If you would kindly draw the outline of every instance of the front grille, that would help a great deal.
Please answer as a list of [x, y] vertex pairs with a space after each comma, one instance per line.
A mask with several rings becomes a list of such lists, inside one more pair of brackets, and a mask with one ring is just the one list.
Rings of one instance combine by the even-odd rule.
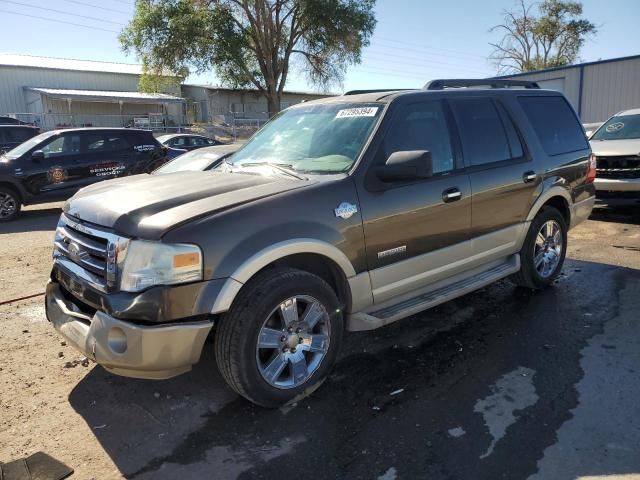
[[624, 179], [635, 179], [640, 178], [640, 156], [613, 156], [603, 157], [597, 156], [597, 178]]
[[69, 223], [58, 228], [58, 235], [56, 239], [55, 245], [59, 252], [74, 263], [104, 279], [106, 278], [106, 270], [108, 241], [106, 238], [102, 238], [82, 232], [73, 227]]
[[118, 260], [118, 255], [123, 254], [128, 241], [124, 238], [83, 223], [63, 214], [58, 224], [54, 244], [54, 260], [90, 285], [105, 292], [115, 286], [117, 276]]

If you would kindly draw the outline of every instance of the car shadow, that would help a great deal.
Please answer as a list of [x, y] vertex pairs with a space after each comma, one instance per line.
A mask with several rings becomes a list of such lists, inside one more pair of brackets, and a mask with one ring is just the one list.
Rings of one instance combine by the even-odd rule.
[[640, 204], [636, 206], [614, 206], [598, 205], [592, 212], [590, 218], [592, 220], [633, 225], [640, 225]]
[[6, 234], [39, 231], [51, 231], [55, 230], [59, 216], [62, 212], [61, 206], [55, 207], [37, 208], [32, 208], [21, 211], [18, 217], [13, 221], [6, 223], [0, 223], [0, 234]]
[[[623, 275], [638, 275], [637, 271], [600, 264], [568, 260], [554, 288], [536, 292], [515, 287], [506, 280], [376, 331], [346, 334], [341, 357], [326, 382], [311, 397], [274, 411], [257, 407], [232, 392], [224, 383], [216, 367], [211, 344], [207, 344], [200, 362], [190, 373], [161, 383], [112, 376], [100, 367], [93, 368], [75, 387], [68, 398], [73, 408], [82, 417], [125, 478], [148, 479], [181, 478], [283, 478], [299, 475], [302, 468], [317, 478], [376, 478], [393, 465], [411, 470], [406, 478], [415, 478], [415, 471], [423, 472], [423, 478], [502, 478], [506, 470], [511, 478], [525, 478], [534, 472], [544, 449], [556, 442], [556, 431], [570, 416], [578, 401], [575, 385], [583, 375], [580, 365], [581, 350], [611, 316]], [[533, 381], [541, 399], [526, 411], [526, 420], [509, 427], [509, 441], [498, 444], [489, 459], [479, 459], [492, 441], [481, 416], [473, 411], [476, 400], [492, 394], [492, 384], [508, 372], [517, 371], [522, 365], [536, 372]], [[447, 431], [463, 424], [465, 436], [456, 439]], [[598, 282], [584, 282], [586, 278], [599, 278]]]

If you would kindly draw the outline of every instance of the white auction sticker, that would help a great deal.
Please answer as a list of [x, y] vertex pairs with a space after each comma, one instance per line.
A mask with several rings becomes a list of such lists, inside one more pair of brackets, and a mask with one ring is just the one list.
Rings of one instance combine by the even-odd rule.
[[357, 108], [344, 109], [337, 112], [336, 118], [341, 118], [364, 117], [374, 117], [378, 110], [378, 107], [361, 107]]

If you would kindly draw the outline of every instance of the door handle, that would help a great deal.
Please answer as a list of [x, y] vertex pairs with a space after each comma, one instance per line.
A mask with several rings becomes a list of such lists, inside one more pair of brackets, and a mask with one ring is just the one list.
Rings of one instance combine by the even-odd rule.
[[524, 183], [529, 183], [535, 181], [537, 178], [537, 174], [533, 171], [528, 171], [523, 174], [523, 179]]
[[460, 200], [460, 199], [462, 195], [460, 191], [457, 187], [455, 187], [444, 190], [442, 194], [442, 198], [445, 203], [447, 203], [455, 201]]

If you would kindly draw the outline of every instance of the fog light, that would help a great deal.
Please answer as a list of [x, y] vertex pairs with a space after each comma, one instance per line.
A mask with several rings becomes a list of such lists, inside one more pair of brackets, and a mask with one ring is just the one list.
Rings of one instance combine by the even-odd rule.
[[112, 327], [109, 331], [107, 340], [109, 348], [115, 353], [122, 354], [126, 351], [127, 347], [127, 343], [126, 336], [124, 332], [121, 328], [117, 327]]

